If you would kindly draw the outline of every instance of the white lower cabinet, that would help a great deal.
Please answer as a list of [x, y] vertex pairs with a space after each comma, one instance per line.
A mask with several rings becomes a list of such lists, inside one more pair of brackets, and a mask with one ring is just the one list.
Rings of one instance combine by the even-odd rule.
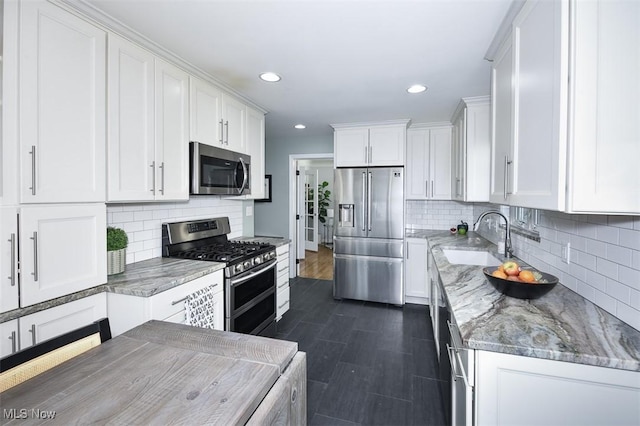
[[28, 206], [20, 208], [19, 242], [20, 246], [20, 306], [24, 307], [99, 285], [107, 282], [106, 241], [106, 208], [104, 204], [93, 204]]
[[102, 318], [107, 317], [106, 300], [106, 293], [100, 293], [21, 317], [18, 319], [19, 325], [19, 335], [20, 349], [23, 349], [82, 327]]
[[476, 373], [476, 409], [475, 424], [480, 425], [512, 425], [516, 424], [559, 425], [629, 425], [640, 423], [640, 372], [623, 370], [484, 351], [475, 351]]
[[429, 303], [430, 293], [429, 283], [427, 277], [427, 251], [428, 247], [426, 239], [420, 238], [407, 238], [405, 242], [406, 246], [405, 255], [405, 302], [410, 303], [421, 304], [425, 305]]
[[289, 244], [277, 247], [277, 256], [278, 262], [276, 268], [277, 272], [276, 305], [276, 322], [281, 319], [283, 314], [289, 310], [290, 304], [289, 270]]
[[0, 209], [0, 251], [0, 312], [5, 312], [19, 308], [18, 246], [18, 222], [17, 207], [4, 207]]
[[223, 270], [215, 272], [149, 297], [137, 296], [114, 293], [107, 293], [107, 305], [112, 334], [114, 336], [121, 334], [149, 320], [159, 320], [185, 324], [186, 318], [185, 301], [188, 296], [208, 286], [214, 286], [214, 328], [218, 330], [224, 330], [224, 295]]
[[19, 329], [18, 320], [14, 319], [0, 324], [0, 358], [2, 358], [16, 352], [19, 348], [19, 343], [18, 339], [19, 333]]

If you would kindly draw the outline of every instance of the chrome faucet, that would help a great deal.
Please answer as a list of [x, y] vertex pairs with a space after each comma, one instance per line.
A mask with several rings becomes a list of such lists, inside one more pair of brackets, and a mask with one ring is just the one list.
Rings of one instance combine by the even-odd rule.
[[513, 254], [511, 243], [510, 229], [510, 225], [507, 217], [498, 211], [493, 210], [491, 211], [486, 211], [481, 214], [473, 225], [473, 230], [477, 231], [481, 221], [484, 217], [490, 214], [496, 214], [500, 216], [504, 219], [505, 223], [505, 247], [504, 256], [507, 258], [512, 258]]

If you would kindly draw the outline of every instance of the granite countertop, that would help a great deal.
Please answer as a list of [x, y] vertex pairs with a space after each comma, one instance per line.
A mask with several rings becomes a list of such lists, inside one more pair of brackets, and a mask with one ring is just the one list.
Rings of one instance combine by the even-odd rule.
[[[475, 349], [636, 371], [640, 371], [640, 332], [573, 291], [560, 284], [541, 298], [534, 300], [524, 300], [508, 297], [500, 293], [485, 279], [481, 266], [450, 264], [442, 252], [444, 248], [456, 249], [487, 250], [500, 260], [506, 259], [497, 250], [497, 246], [474, 232], [470, 232], [464, 236], [451, 234], [447, 231], [407, 230], [406, 237], [427, 239], [445, 290], [447, 300], [466, 346]], [[522, 266], [529, 266], [519, 259], [514, 258]]]
[[124, 273], [108, 276], [108, 281], [103, 289], [108, 292], [143, 297], [149, 297], [224, 268], [224, 263], [193, 260], [189, 260], [159, 257], [127, 265]]
[[262, 242], [271, 244], [278, 247], [289, 244], [291, 240], [287, 238], [274, 236], [258, 236], [248, 237], [243, 236], [237, 237], [232, 239], [232, 241], [258, 242]]

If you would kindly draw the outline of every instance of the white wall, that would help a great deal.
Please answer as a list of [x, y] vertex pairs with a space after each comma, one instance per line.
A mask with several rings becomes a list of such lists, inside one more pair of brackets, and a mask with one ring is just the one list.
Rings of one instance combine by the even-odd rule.
[[[538, 229], [541, 241], [537, 242], [512, 233], [514, 254], [535, 268], [559, 277], [562, 284], [586, 298], [636, 329], [640, 330], [640, 216], [575, 215], [541, 210]], [[496, 232], [482, 225], [478, 232], [495, 243], [499, 238]], [[561, 248], [564, 242], [570, 242], [570, 264], [562, 263]], [[477, 204], [474, 209], [474, 218], [485, 210], [494, 209], [498, 206], [487, 204]]]
[[254, 204], [252, 202], [228, 199], [224, 199], [218, 196], [199, 196], [191, 198], [188, 202], [162, 203], [107, 204], [107, 225], [124, 229], [127, 233], [129, 240], [126, 263], [128, 264], [156, 257], [161, 257], [161, 241], [162, 237], [161, 228], [161, 223], [197, 219], [202, 219], [227, 216], [230, 222], [231, 232], [229, 238], [239, 237], [244, 235], [243, 223], [245, 222], [243, 206]]

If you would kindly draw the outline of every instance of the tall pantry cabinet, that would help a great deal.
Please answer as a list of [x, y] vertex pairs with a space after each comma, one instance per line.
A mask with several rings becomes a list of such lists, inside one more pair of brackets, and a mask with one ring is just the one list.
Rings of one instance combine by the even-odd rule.
[[[4, 2], [3, 55], [3, 116], [2, 165], [3, 169], [0, 230], [0, 269], [0, 311], [5, 312], [62, 296], [106, 282], [105, 136], [106, 114], [106, 32], [86, 21], [46, 1]], [[68, 303], [59, 313], [56, 324], [66, 331], [79, 326], [70, 317], [75, 305]], [[2, 330], [11, 328], [12, 333], [18, 332], [17, 342], [25, 338], [19, 334], [20, 318], [3, 324]], [[97, 305], [96, 315], [106, 313], [104, 298], [86, 298]], [[48, 317], [42, 320], [48, 323], [53, 320]]]

